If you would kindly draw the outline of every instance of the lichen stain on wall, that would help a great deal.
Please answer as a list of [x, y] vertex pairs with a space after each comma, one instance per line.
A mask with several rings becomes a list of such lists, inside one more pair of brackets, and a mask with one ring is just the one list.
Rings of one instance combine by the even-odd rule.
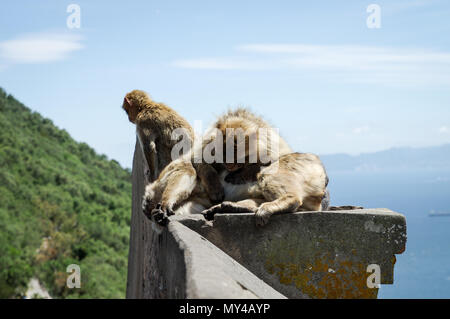
[[294, 284], [300, 290], [312, 298], [317, 298], [321, 299], [326, 298], [345, 299], [364, 298], [373, 299], [377, 297], [378, 289], [374, 288], [371, 289], [367, 287], [367, 276], [370, 274], [366, 272], [366, 266], [359, 263], [354, 263], [347, 261], [331, 261], [324, 258], [319, 258], [309, 263], [305, 268], [293, 263], [272, 263], [268, 260], [265, 266], [267, 271], [278, 276], [280, 283], [288, 285]]
[[293, 285], [303, 293], [312, 298], [333, 298], [337, 299], [364, 298], [372, 299], [377, 298], [378, 288], [367, 288], [367, 277], [371, 274], [366, 271], [368, 264], [354, 261], [357, 253], [354, 249], [347, 254], [335, 252], [330, 252], [319, 255], [318, 251], [324, 251], [318, 247], [326, 244], [320, 240], [303, 241], [311, 243], [300, 247], [297, 240], [294, 246], [289, 235], [282, 239], [272, 241], [265, 253], [265, 262], [264, 267], [269, 273], [278, 277], [280, 283], [287, 285]]

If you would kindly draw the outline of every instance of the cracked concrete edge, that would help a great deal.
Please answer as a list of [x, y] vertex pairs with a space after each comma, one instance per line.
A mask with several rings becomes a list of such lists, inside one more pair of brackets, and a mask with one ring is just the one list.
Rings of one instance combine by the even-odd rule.
[[213, 222], [206, 221], [201, 214], [182, 216], [174, 216], [170, 218], [179, 222], [206, 237], [224, 228], [245, 228], [249, 232], [257, 231], [262, 233], [274, 227], [270, 224], [275, 224], [279, 227], [289, 228], [293, 223], [297, 223], [308, 220], [312, 218], [322, 223], [323, 227], [342, 227], [346, 224], [360, 224], [362, 231], [372, 235], [380, 235], [378, 239], [388, 245], [392, 253], [396, 254], [400, 254], [405, 250], [407, 238], [406, 229], [406, 219], [404, 215], [385, 208], [371, 208], [365, 209], [338, 211], [328, 211], [314, 212], [310, 211], [281, 214], [272, 216], [269, 224], [264, 227], [260, 227], [254, 226], [254, 214], [249, 213], [241, 214], [217, 214]]
[[200, 298], [247, 299], [261, 298], [268, 299], [284, 299], [285, 297], [260, 279], [206, 239], [194, 231], [176, 221], [171, 221], [168, 226], [168, 230], [174, 237], [184, 254], [184, 258], [186, 273], [186, 298]]

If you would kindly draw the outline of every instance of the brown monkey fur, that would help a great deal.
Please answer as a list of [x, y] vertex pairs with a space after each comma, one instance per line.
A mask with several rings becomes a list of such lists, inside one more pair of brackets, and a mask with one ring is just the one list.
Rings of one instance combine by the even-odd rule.
[[[259, 171], [261, 166], [266, 166], [277, 160], [282, 155], [293, 152], [290, 147], [268, 123], [261, 118], [244, 108], [239, 108], [235, 110], [230, 110], [219, 118], [205, 135], [208, 137], [203, 140], [203, 148], [214, 139], [219, 132], [223, 138], [222, 154], [223, 154], [222, 164], [214, 164], [217, 170], [225, 169], [230, 172], [225, 179], [228, 182], [234, 184], [240, 184], [256, 180], [256, 175]], [[278, 143], [278, 149], [272, 149], [271, 138], [260, 135], [260, 129], [272, 130], [277, 143]], [[234, 156], [233, 161], [228, 162], [226, 158], [227, 145], [234, 150]], [[250, 139], [252, 135], [256, 140], [256, 149], [250, 149]], [[238, 148], [241, 147], [245, 150], [244, 158], [238, 158]], [[243, 134], [244, 140], [238, 140], [236, 135], [240, 128]], [[226, 131], [230, 129], [236, 133], [228, 137]], [[264, 163], [260, 157], [261, 153], [265, 154], [267, 161]], [[251, 154], [253, 154], [256, 161], [251, 162]]]
[[[251, 212], [255, 213], [257, 224], [264, 225], [272, 214], [286, 212], [294, 212], [300, 210], [320, 210], [328, 208], [322, 206], [322, 200], [328, 192], [326, 188], [328, 180], [325, 170], [319, 158], [313, 154], [293, 153], [285, 141], [280, 136], [279, 149], [280, 159], [263, 138], [258, 140], [258, 147], [268, 152], [272, 162], [263, 167], [258, 158], [258, 163], [248, 163], [248, 146], [245, 155], [246, 161], [237, 165], [237, 170], [231, 163], [193, 164], [193, 153], [189, 154], [170, 163], [161, 173], [157, 180], [146, 187], [143, 203], [143, 210], [149, 216], [154, 216], [155, 221], [163, 225], [168, 222], [167, 217], [173, 214], [179, 215], [204, 212], [206, 218], [212, 218], [216, 212], [232, 213]], [[243, 128], [247, 135], [254, 133], [260, 128], [271, 128], [268, 124], [261, 119], [245, 109], [239, 109], [227, 113], [219, 118], [212, 127], [217, 129], [225, 136], [226, 128]], [[219, 183], [224, 192], [224, 203], [214, 206], [210, 196], [206, 196], [212, 178]], [[208, 133], [206, 138], [201, 145], [202, 151], [207, 144], [214, 140], [215, 136]], [[209, 169], [208, 173], [201, 173], [205, 168]], [[231, 180], [227, 179], [231, 174], [235, 174]], [[201, 174], [206, 181], [202, 181]]]
[[[149, 168], [149, 172], [145, 172], [150, 182], [156, 181], [159, 175], [172, 160], [171, 152], [174, 146], [184, 138], [189, 139], [189, 145], [192, 145], [194, 138], [194, 133], [192, 128], [188, 122], [175, 111], [163, 103], [159, 103], [152, 100], [146, 92], [139, 90], [134, 90], [126, 94], [123, 103], [123, 108], [126, 112], [130, 122], [136, 124], [136, 132], [144, 155]], [[208, 187], [213, 184], [216, 173], [212, 167], [208, 165], [204, 167], [200, 164], [197, 171], [193, 168], [192, 164], [183, 163], [179, 168], [175, 167], [175, 171], [179, 173], [172, 174], [169, 185], [174, 185], [183, 184], [184, 179], [194, 173], [195, 177], [199, 177], [201, 183], [207, 183], [204, 189], [209, 196], [212, 203], [217, 203], [223, 200], [223, 189], [217, 177], [217, 183], [220, 187]], [[156, 203], [150, 209], [154, 209], [158, 205], [162, 206], [169, 214], [172, 208], [169, 201], [165, 200], [161, 203], [154, 198], [152, 203]], [[176, 139], [172, 139], [172, 132], [177, 129], [184, 129], [183, 135]], [[183, 198], [183, 192], [176, 196]], [[161, 200], [167, 198], [164, 195]]]
[[[199, 178], [203, 186], [203, 191], [207, 193], [209, 198], [215, 203], [223, 201], [226, 195], [225, 184], [218, 175], [225, 170], [229, 172], [225, 177], [225, 182], [232, 184], [244, 184], [252, 181], [256, 181], [256, 174], [259, 172], [261, 165], [268, 165], [272, 162], [277, 160], [280, 155], [286, 154], [292, 151], [286, 142], [275, 131], [273, 136], [278, 144], [278, 149], [272, 149], [271, 139], [260, 137], [259, 129], [274, 130], [271, 126], [260, 117], [256, 115], [244, 108], [238, 108], [235, 110], [230, 110], [218, 118], [205, 134], [201, 142], [197, 147], [201, 147], [202, 161], [198, 164], [194, 159], [194, 154], [199, 153], [194, 150], [191, 155], [191, 160]], [[223, 137], [222, 151], [223, 157], [220, 162], [207, 163], [203, 157], [203, 153], [208, 144], [212, 143], [216, 138], [219, 133]], [[227, 139], [227, 129], [235, 130], [241, 129], [244, 136], [244, 141], [237, 141], [235, 134], [233, 140]], [[238, 163], [237, 153], [236, 151], [238, 142], [245, 143], [244, 148], [245, 152], [243, 163]], [[234, 149], [234, 158], [231, 163], [227, 163], [226, 158], [226, 149], [227, 143], [232, 143], [231, 147]], [[250, 136], [254, 136], [256, 140], [256, 150], [250, 150], [249, 145]], [[256, 163], [250, 163], [250, 151], [256, 151]], [[262, 163], [260, 156], [261, 153], [266, 154], [267, 163]], [[235, 190], [236, 186], [231, 188]]]
[[[158, 179], [146, 187], [143, 204], [143, 211], [150, 216], [155, 216], [164, 224], [167, 217], [173, 214], [185, 214], [191, 212], [198, 213], [212, 206], [216, 200], [211, 194], [223, 194], [219, 200], [237, 201], [249, 198], [250, 187], [254, 186], [260, 163], [258, 158], [258, 163], [245, 163], [236, 169], [232, 163], [194, 163], [193, 152], [169, 164], [161, 173]], [[220, 132], [225, 136], [226, 128], [242, 128], [247, 136], [258, 133], [259, 128], [271, 129], [270, 125], [249, 111], [241, 108], [234, 111], [230, 111], [220, 117], [213, 125], [200, 145], [202, 153], [207, 144], [211, 143], [216, 137], [215, 133]], [[286, 154], [292, 152], [285, 141], [279, 136], [279, 153], [275, 153], [275, 150], [270, 149], [271, 144], [266, 143], [267, 139], [257, 138], [257, 147], [266, 153], [271, 161], [276, 161], [279, 154]], [[226, 180], [230, 172], [236, 172], [237, 179]], [[248, 147], [246, 147], [245, 159], [248, 159]], [[224, 140], [224, 158], [225, 156], [225, 138]], [[242, 181], [242, 176], [246, 177]]]
[[163, 103], [159, 103], [152, 100], [146, 92], [139, 90], [134, 90], [126, 94], [122, 106], [128, 115], [129, 121], [136, 124], [136, 131], [151, 174], [149, 180], [153, 181], [157, 179], [159, 173], [172, 161], [171, 154], [172, 148], [179, 140], [172, 140], [172, 132], [176, 129], [184, 128], [186, 137], [190, 139], [191, 146], [194, 138], [193, 130], [189, 123], [175, 111]]
[[[269, 199], [271, 184], [283, 185], [283, 180], [289, 181], [300, 176], [297, 183], [291, 185], [291, 191], [295, 191], [296, 186], [301, 188], [302, 172], [311, 172], [311, 179], [317, 178], [316, 182], [321, 184], [323, 176], [325, 176], [325, 188], [328, 184], [328, 177], [322, 164], [317, 156], [313, 154], [304, 154], [294, 153], [284, 139], [274, 130], [274, 136], [278, 141], [278, 149], [273, 149], [270, 140], [260, 135], [258, 129], [264, 128], [269, 130], [273, 129], [266, 121], [244, 108], [239, 108], [235, 110], [230, 110], [219, 118], [211, 128], [216, 129], [223, 135], [223, 164], [213, 164], [219, 173], [224, 169], [230, 173], [224, 175], [223, 183], [225, 188], [225, 199], [229, 201], [230, 197], [238, 198], [247, 196], [246, 204], [250, 202], [249, 193], [245, 193], [245, 187], [239, 188], [235, 184], [248, 184], [257, 181], [258, 176], [269, 176], [269, 171], [274, 171], [276, 166], [271, 164], [280, 159], [279, 163], [283, 170], [280, 174], [284, 174], [282, 178], [266, 178], [271, 181], [259, 186], [262, 190], [266, 190], [264, 198]], [[300, 205], [302, 210], [344, 210], [363, 209], [359, 206], [329, 206], [330, 196], [327, 188], [322, 195], [321, 186], [315, 190], [309, 189], [307, 194], [320, 194], [306, 196], [304, 204]], [[249, 137], [254, 133], [257, 141], [257, 159], [256, 163], [249, 163], [250, 151], [249, 146]], [[227, 129], [242, 129], [245, 134], [245, 140], [239, 142], [235, 135], [232, 140], [225, 138]], [[234, 143], [234, 162], [226, 163], [226, 147], [229, 142]], [[237, 161], [236, 147], [239, 143], [244, 143], [245, 155], [243, 163]], [[207, 133], [208, 138], [204, 139], [203, 146], [215, 138], [215, 134]], [[260, 151], [268, 157], [269, 161], [265, 163], [261, 162]], [[320, 196], [320, 207], [311, 204], [311, 200], [315, 201]], [[310, 171], [313, 167], [317, 168], [315, 174]], [[263, 166], [271, 166], [270, 170]], [[308, 185], [308, 181], [304, 181], [306, 186]]]

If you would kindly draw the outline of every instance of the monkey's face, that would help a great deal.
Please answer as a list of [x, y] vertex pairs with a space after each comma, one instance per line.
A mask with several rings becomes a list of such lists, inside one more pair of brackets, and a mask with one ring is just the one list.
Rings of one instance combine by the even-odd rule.
[[128, 116], [130, 122], [135, 123], [137, 115], [138, 115], [138, 109], [130, 98], [126, 96], [124, 99], [123, 106], [123, 108], [126, 112]]

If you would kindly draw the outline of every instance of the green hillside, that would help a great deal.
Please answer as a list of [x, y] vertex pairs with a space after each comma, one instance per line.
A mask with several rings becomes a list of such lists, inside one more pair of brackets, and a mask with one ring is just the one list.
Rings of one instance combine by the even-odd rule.
[[[36, 276], [54, 298], [123, 298], [125, 294], [131, 203], [131, 172], [120, 167], [118, 163], [94, 152], [87, 144], [75, 142], [66, 131], [56, 128], [51, 121], [30, 110], [0, 88], [0, 298], [21, 297], [25, 291], [29, 279]], [[66, 266], [77, 263], [81, 268], [81, 289], [66, 288]]]

